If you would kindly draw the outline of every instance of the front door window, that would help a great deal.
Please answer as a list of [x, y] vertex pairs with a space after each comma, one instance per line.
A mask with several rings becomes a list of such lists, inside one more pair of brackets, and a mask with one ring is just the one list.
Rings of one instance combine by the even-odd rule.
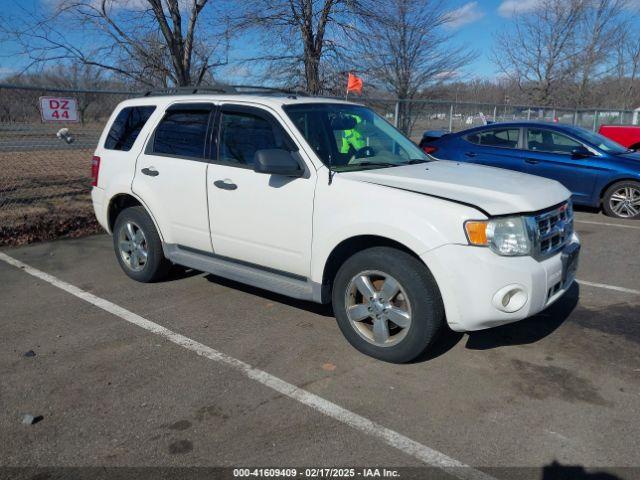
[[563, 134], [551, 130], [531, 128], [527, 130], [527, 141], [528, 149], [534, 151], [551, 153], [570, 154], [573, 150], [582, 146], [579, 142]]

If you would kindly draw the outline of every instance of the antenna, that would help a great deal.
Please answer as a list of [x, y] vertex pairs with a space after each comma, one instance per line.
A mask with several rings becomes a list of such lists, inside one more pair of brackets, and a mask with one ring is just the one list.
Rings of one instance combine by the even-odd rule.
[[331, 185], [332, 183], [333, 177], [335, 173], [335, 172], [332, 168], [332, 156], [329, 152], [328, 159], [328, 166], [327, 164], [328, 170], [328, 184]]

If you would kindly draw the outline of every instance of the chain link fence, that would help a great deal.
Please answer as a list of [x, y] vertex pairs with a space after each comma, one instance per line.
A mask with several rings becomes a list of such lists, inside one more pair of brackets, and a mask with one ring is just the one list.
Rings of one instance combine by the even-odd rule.
[[[91, 157], [106, 121], [117, 104], [127, 98], [139, 95], [135, 92], [62, 89], [0, 84], [0, 245], [18, 244], [70, 235], [79, 235], [99, 230], [92, 211], [90, 197], [90, 173]], [[554, 121], [578, 125], [595, 130], [602, 124], [638, 124], [638, 112], [611, 110], [571, 110], [536, 107], [435, 101], [397, 101], [393, 99], [381, 99], [352, 97], [354, 101], [366, 104], [418, 142], [425, 130], [457, 131], [490, 122], [521, 120]], [[76, 98], [78, 105], [78, 122], [46, 122], [42, 121], [39, 98], [43, 96]], [[67, 137], [59, 131], [64, 128], [68, 129]]]
[[[65, 235], [77, 235], [97, 231], [98, 227], [92, 213], [90, 198], [90, 165], [92, 154], [106, 121], [116, 105], [131, 95], [125, 92], [81, 91], [51, 88], [19, 87], [2, 85], [0, 89], [0, 245], [28, 243], [37, 240], [50, 239]], [[74, 123], [68, 122], [47, 123], [42, 121], [39, 103], [40, 96], [72, 97], [77, 99], [79, 121]], [[62, 128], [68, 128], [68, 137], [58, 134]]]
[[597, 131], [601, 125], [640, 125], [640, 112], [627, 110], [603, 109], [573, 109], [482, 103], [450, 102], [427, 100], [405, 101], [370, 99], [363, 102], [372, 107], [409, 136], [413, 140], [418, 142], [425, 131], [431, 130], [458, 131], [483, 125], [487, 123], [523, 121], [555, 122], [565, 124], [577, 125], [590, 130]]

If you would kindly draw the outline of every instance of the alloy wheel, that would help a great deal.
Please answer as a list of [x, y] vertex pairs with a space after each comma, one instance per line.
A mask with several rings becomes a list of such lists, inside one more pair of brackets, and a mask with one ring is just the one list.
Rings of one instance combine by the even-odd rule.
[[626, 186], [615, 191], [611, 196], [609, 201], [609, 205], [612, 211], [618, 216], [624, 218], [631, 218], [640, 214], [640, 189], [632, 186]]
[[395, 345], [404, 339], [411, 325], [412, 318], [410, 301], [405, 290], [399, 282], [389, 274], [379, 271], [363, 271], [354, 276], [349, 283], [345, 295], [346, 313], [351, 325], [358, 334], [367, 341], [377, 346], [386, 347]]
[[127, 267], [134, 271], [141, 271], [146, 265], [148, 257], [148, 244], [144, 232], [137, 224], [132, 221], [127, 221], [120, 230], [118, 236], [118, 246], [121, 257]]

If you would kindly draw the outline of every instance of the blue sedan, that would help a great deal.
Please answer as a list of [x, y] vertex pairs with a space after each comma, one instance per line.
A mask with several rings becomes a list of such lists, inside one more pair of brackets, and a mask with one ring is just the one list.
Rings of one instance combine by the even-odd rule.
[[572, 192], [574, 204], [600, 208], [608, 215], [615, 217], [640, 219], [640, 155], [598, 134], [576, 126], [536, 122], [515, 122], [492, 124], [455, 133], [447, 133], [438, 137], [434, 132], [426, 132], [420, 147], [435, 158], [474, 163], [509, 169], [557, 180]]

